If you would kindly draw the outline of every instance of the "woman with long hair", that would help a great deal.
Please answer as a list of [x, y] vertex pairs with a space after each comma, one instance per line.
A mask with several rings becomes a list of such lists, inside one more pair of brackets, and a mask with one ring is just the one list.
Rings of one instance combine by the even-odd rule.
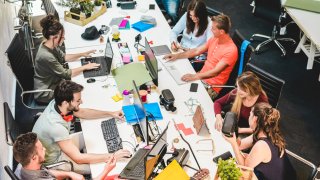
[[[212, 36], [211, 27], [212, 27], [210, 18], [208, 16], [205, 3], [201, 0], [194, 0], [189, 3], [187, 8], [187, 12], [183, 15], [177, 23], [172, 30], [170, 34], [171, 48], [174, 51], [181, 49], [185, 50], [198, 47], [201, 45], [206, 43], [208, 39]], [[182, 33], [182, 38], [180, 43], [178, 42], [177, 38], [180, 33]]]
[[[60, 47], [63, 43], [65, 39], [65, 34], [63, 25], [52, 15], [48, 15], [39, 22], [42, 28], [42, 33], [45, 39], [40, 45], [35, 59], [34, 89], [50, 89], [54, 90], [55, 88], [63, 79], [68, 80], [86, 70], [94, 69], [99, 67], [101, 65], [94, 63], [89, 63], [86, 65], [73, 69], [69, 69], [65, 64], [66, 60], [68, 62], [72, 61], [77, 60], [81, 57], [86, 57], [95, 52], [95, 50], [85, 52], [76, 54], [66, 54], [62, 51]], [[53, 98], [53, 92], [43, 92], [35, 94], [35, 98], [38, 103], [42, 103], [46, 104], [50, 102]]]
[[268, 99], [264, 91], [261, 86], [259, 78], [255, 74], [248, 71], [243, 73], [237, 78], [236, 83], [237, 88], [233, 90], [224, 96], [218, 99], [214, 103], [214, 109], [216, 116], [215, 128], [219, 131], [222, 129], [223, 119], [221, 115], [222, 109], [230, 109], [231, 106], [231, 111], [238, 115], [238, 134], [250, 134], [253, 132], [249, 125], [248, 121], [251, 109], [256, 103], [263, 102], [268, 102]]
[[[285, 151], [285, 141], [281, 133], [279, 128], [280, 112], [267, 103], [257, 103], [252, 109], [250, 113], [249, 122], [250, 127], [253, 131], [253, 134], [243, 139], [238, 143], [235, 134], [229, 138], [225, 136], [224, 137], [232, 146], [236, 159], [238, 164], [253, 168], [256, 174], [259, 179], [276, 180], [295, 179], [295, 172], [292, 167], [288, 159], [287, 155]], [[252, 148], [249, 154], [245, 157], [240, 151], [251, 147]]]

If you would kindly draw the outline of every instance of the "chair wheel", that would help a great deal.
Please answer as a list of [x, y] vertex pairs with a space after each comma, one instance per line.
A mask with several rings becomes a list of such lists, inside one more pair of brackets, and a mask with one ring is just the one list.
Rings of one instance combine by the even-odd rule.
[[281, 54], [281, 58], [285, 58], [286, 56], [286, 54]]

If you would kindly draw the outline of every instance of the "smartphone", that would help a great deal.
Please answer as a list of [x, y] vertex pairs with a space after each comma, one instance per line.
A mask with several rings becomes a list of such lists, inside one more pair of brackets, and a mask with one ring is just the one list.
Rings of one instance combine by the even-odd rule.
[[196, 83], [191, 83], [190, 90], [190, 92], [197, 92], [198, 86], [198, 84]]
[[232, 157], [232, 154], [228, 151], [218, 156], [213, 158], [213, 161], [216, 163], [218, 163], [219, 158], [223, 159], [221, 160], [226, 160]]

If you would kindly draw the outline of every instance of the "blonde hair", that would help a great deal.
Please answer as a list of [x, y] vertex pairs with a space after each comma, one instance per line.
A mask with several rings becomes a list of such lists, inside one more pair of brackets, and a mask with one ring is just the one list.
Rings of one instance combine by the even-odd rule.
[[[237, 78], [237, 84], [243, 91], [247, 92], [250, 96], [254, 96], [259, 95], [262, 93], [265, 95], [266, 95], [261, 86], [259, 78], [252, 72], [248, 71], [247, 71], [243, 73]], [[231, 110], [231, 112], [233, 112], [238, 115], [238, 117], [239, 119], [241, 107], [243, 102], [243, 100], [237, 93], [233, 104]]]
[[283, 137], [280, 131], [279, 126], [280, 113], [277, 109], [273, 108], [270, 104], [266, 103], [258, 103], [254, 106], [253, 110], [253, 114], [257, 117], [257, 126], [253, 132], [253, 136], [254, 142], [258, 141], [258, 135], [260, 131], [262, 131], [266, 134], [267, 138], [271, 139], [272, 143], [279, 148], [279, 157], [283, 151], [284, 153], [285, 147], [285, 142]]

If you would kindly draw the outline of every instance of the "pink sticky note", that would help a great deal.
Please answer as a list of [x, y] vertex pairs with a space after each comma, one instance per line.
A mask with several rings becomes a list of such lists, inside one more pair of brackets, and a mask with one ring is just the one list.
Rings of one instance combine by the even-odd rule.
[[182, 130], [186, 129], [183, 123], [181, 123], [177, 124], [177, 126], [178, 130]]
[[192, 129], [191, 128], [187, 128], [183, 130], [182, 130], [185, 136], [186, 134], [186, 136], [189, 135], [194, 134]]
[[131, 56], [128, 54], [123, 54], [122, 59], [124, 64], [125, 63], [126, 64], [131, 62], [130, 58], [131, 60]]
[[129, 20], [123, 19], [119, 25], [119, 28], [125, 28], [128, 21]]

